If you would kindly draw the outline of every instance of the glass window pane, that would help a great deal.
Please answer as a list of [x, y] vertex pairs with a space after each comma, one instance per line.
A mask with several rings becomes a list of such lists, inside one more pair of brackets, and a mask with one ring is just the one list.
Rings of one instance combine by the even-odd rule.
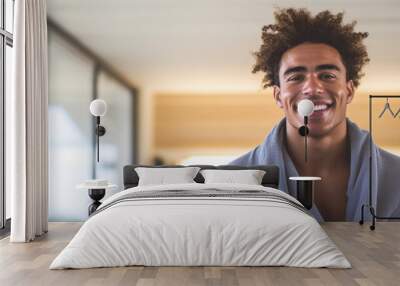
[[5, 0], [5, 10], [6, 30], [11, 33], [13, 33], [13, 29], [14, 11], [14, 1], [12, 0]]
[[[5, 72], [5, 86], [6, 98], [10, 98], [12, 90], [12, 68], [13, 62], [12, 49], [10, 46], [6, 45], [6, 57], [5, 61], [6, 65]], [[6, 198], [6, 202], [5, 206], [6, 208], [6, 219], [10, 218], [11, 216], [11, 197], [10, 188], [6, 188], [6, 192], [5, 196]]]
[[88, 109], [93, 96], [93, 79], [94, 63], [70, 44], [53, 32], [49, 30], [49, 139], [49, 219], [53, 221], [75, 221], [87, 219], [88, 213], [88, 207], [91, 202], [87, 190], [76, 189], [77, 185], [91, 178], [93, 174], [94, 154], [93, 142], [94, 130], [94, 121]]
[[[107, 104], [107, 114], [101, 118], [101, 125], [106, 128], [106, 134], [100, 138], [100, 161], [97, 165], [96, 174], [97, 178], [102, 179], [107, 179], [113, 183], [119, 185], [117, 191], [123, 189], [123, 179], [122, 174], [123, 166], [133, 163], [134, 149], [134, 140], [133, 136], [134, 126], [133, 108], [134, 100], [133, 96], [130, 90], [102, 71], [99, 76], [98, 85], [98, 98], [105, 100]], [[113, 192], [108, 192], [108, 197]]]

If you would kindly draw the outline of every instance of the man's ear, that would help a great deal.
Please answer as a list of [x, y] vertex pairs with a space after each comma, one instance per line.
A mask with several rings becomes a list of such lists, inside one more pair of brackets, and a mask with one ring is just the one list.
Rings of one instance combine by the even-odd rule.
[[346, 86], [347, 92], [347, 96], [346, 103], [348, 104], [352, 102], [354, 96], [355, 90], [354, 84], [352, 80], [348, 80], [350, 81], [347, 81]]
[[274, 85], [273, 88], [273, 93], [274, 99], [277, 105], [281, 108], [283, 108], [283, 105], [281, 99], [280, 95], [281, 97], [280, 87], [276, 85]]

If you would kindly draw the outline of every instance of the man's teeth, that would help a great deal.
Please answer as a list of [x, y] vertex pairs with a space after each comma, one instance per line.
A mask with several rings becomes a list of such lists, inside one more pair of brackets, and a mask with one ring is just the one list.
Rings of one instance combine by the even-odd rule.
[[328, 106], [324, 104], [320, 105], [315, 105], [314, 110], [315, 111], [319, 111], [324, 110], [328, 108]]

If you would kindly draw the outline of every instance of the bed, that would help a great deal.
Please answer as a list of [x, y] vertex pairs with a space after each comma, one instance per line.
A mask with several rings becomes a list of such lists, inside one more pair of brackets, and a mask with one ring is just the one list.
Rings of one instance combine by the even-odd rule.
[[297, 200], [278, 189], [279, 169], [275, 166], [254, 166], [250, 167], [230, 166], [202, 166], [196, 166], [202, 170], [236, 170], [255, 169], [265, 171], [258, 185], [231, 183], [205, 183], [203, 175], [199, 172], [192, 183], [145, 185], [139, 185], [138, 166], [125, 166], [124, 171], [124, 190], [106, 199], [99, 208], [84, 224], [72, 240], [50, 265], [50, 269], [109, 267], [136, 265], [153, 266], [276, 266], [350, 268], [350, 264], [343, 254], [330, 239], [317, 222]]

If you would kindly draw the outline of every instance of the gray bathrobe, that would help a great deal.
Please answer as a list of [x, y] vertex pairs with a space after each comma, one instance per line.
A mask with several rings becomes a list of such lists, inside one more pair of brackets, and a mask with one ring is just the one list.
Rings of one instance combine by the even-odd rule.
[[[362, 204], [368, 204], [369, 200], [369, 133], [361, 129], [347, 118], [348, 133], [351, 149], [350, 173], [347, 190], [346, 220], [351, 221], [358, 221], [360, 218]], [[373, 144], [372, 149], [372, 205], [376, 207], [377, 215], [386, 217], [391, 216], [400, 217], [400, 157], [386, 151]], [[286, 126], [286, 120], [284, 117], [279, 124], [274, 127], [263, 143], [258, 146], [253, 150], [231, 162], [230, 164], [250, 166], [251, 165], [276, 165], [280, 168], [279, 189], [292, 195], [295, 196], [296, 192], [296, 182], [288, 180], [290, 176], [299, 176], [299, 175], [283, 143], [283, 137]], [[315, 205], [310, 211], [318, 221], [323, 221], [322, 216]], [[365, 210], [365, 219], [370, 219], [369, 209]]]

